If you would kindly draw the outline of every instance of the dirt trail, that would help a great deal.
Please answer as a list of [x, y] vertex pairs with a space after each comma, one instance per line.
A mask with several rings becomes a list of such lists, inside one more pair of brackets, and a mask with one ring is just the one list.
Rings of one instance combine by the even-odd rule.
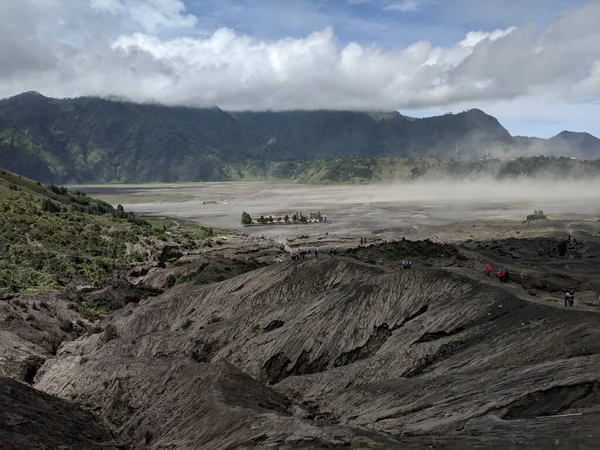
[[552, 307], [565, 309], [565, 313], [573, 310], [590, 312], [595, 313], [600, 313], [600, 301], [597, 305], [587, 305], [576, 302], [572, 310], [564, 308], [564, 296], [544, 294], [541, 296], [533, 296], [528, 294], [521, 285], [513, 282], [505, 283], [500, 283], [498, 279], [493, 275], [489, 280], [486, 275], [482, 273], [478, 273], [468, 268], [460, 267], [447, 267], [442, 270], [455, 273], [458, 273], [476, 281], [481, 282], [488, 283], [492, 286], [505, 290], [511, 294], [525, 301]]

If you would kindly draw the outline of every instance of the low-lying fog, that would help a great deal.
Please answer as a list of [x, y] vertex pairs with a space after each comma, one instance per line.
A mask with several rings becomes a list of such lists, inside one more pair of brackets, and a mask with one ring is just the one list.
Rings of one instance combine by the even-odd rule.
[[[313, 185], [257, 183], [205, 183], [134, 186], [78, 186], [90, 195], [102, 198], [115, 205], [120, 203], [128, 210], [146, 214], [184, 218], [215, 227], [240, 228], [240, 217], [243, 210], [254, 216], [278, 216], [291, 215], [298, 210], [307, 215], [311, 210], [319, 211], [328, 218], [328, 225], [319, 231], [341, 233], [353, 233], [389, 229], [398, 229], [427, 224], [442, 224], [465, 220], [488, 219], [513, 219], [522, 220], [535, 209], [542, 209], [547, 215], [576, 214], [600, 216], [600, 180], [566, 181], [558, 179], [505, 181], [479, 179], [468, 181], [445, 180], [396, 184], [346, 185], [317, 186]], [[265, 233], [299, 233], [298, 226], [252, 227], [246, 231]]]

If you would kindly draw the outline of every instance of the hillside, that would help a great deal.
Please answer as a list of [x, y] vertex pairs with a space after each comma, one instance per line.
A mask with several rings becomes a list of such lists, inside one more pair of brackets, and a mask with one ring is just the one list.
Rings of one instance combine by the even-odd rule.
[[600, 139], [588, 133], [579, 133], [567, 131], [564, 131], [550, 139], [549, 145], [556, 153], [560, 152], [565, 153], [565, 151], [571, 148], [577, 148], [585, 157], [592, 158], [598, 158], [600, 154]]
[[248, 134], [227, 114], [218, 109], [167, 108], [155, 105], [141, 105], [90, 98], [81, 98], [70, 100], [57, 100], [44, 97], [36, 93], [26, 93], [0, 102], [0, 166], [29, 177], [46, 182], [87, 181], [132, 181], [205, 180], [222, 179], [221, 162], [226, 159], [248, 156], [240, 143], [253, 147]]
[[79, 285], [99, 287], [108, 282], [118, 270], [157, 258], [166, 245], [178, 245], [174, 240], [188, 246], [197, 245], [210, 234], [210, 230], [197, 226], [178, 227], [176, 234], [171, 230], [173, 226], [167, 221], [146, 221], [102, 201], [93, 199], [80, 192], [73, 192], [52, 185], [46, 186], [0, 168], [0, 298], [9, 297], [19, 293], [34, 293], [63, 288], [75, 279]]
[[61, 448], [66, 449], [79, 449], [116, 450], [124, 448], [123, 444], [115, 440], [114, 436], [107, 426], [92, 413], [67, 401], [42, 393], [28, 386], [8, 378], [0, 377], [0, 441], [4, 450]]
[[268, 136], [270, 140], [264, 152], [265, 160], [315, 160], [334, 157], [362, 156], [369, 157], [386, 157], [415, 155], [428, 156], [454, 156], [457, 145], [462, 156], [478, 155], [487, 147], [497, 147], [512, 144], [512, 138], [496, 119], [478, 110], [471, 110], [462, 113], [422, 119], [410, 119], [396, 112], [309, 111], [232, 113], [233, 117], [249, 129], [256, 130], [263, 136]]
[[588, 133], [563, 131], [552, 138], [546, 140], [538, 138], [524, 137], [519, 136], [515, 138], [517, 146], [523, 150], [526, 154], [533, 155], [539, 155], [543, 154], [554, 155], [562, 155], [578, 157], [584, 159], [600, 159], [600, 139]]
[[[55, 358], [48, 359], [35, 377], [36, 389], [92, 407], [119, 432], [119, 438], [135, 448], [274, 448], [297, 449], [353, 448], [439, 448], [454, 449], [555, 448], [594, 449], [597, 444], [600, 409], [599, 343], [600, 316], [594, 311], [563, 311], [551, 303], [535, 304], [520, 290], [459, 269], [456, 248], [425, 242], [404, 241], [347, 252], [348, 257], [279, 263], [211, 286], [183, 284], [138, 305], [129, 305], [106, 319], [95, 333], [62, 345]], [[420, 268], [398, 272], [359, 261], [382, 252], [389, 258], [413, 254], [424, 262], [426, 253], [455, 268]], [[502, 243], [502, 248], [536, 249], [541, 242]], [[576, 282], [568, 278], [557, 278], [562, 285]], [[471, 256], [463, 253], [462, 264], [471, 262]]]

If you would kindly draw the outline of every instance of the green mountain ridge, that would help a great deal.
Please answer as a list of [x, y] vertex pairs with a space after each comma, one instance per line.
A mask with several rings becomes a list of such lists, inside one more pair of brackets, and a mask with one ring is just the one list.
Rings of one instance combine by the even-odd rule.
[[[488, 155], [488, 150], [494, 155], [560, 154], [594, 159], [600, 157], [600, 141], [593, 136], [565, 135], [550, 140], [515, 138], [494, 118], [475, 108], [461, 113], [419, 119], [407, 117], [397, 112], [308, 111], [260, 112], [227, 112], [217, 108], [170, 107], [154, 104], [142, 104], [90, 97], [55, 100], [34, 92], [28, 92], [0, 101], [0, 165], [12, 171], [45, 182], [68, 183], [215, 181], [260, 178], [277, 171], [284, 180], [307, 165], [340, 158], [355, 162], [357, 158], [404, 158], [409, 157], [478, 159]], [[294, 170], [286, 174], [285, 166]]]

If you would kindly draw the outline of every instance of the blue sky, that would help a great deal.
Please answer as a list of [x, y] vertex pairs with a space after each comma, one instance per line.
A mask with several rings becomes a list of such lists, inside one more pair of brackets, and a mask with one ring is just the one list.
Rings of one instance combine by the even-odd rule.
[[168, 104], [198, 106], [217, 106], [232, 110], [338, 109], [369, 110], [398, 110], [407, 115], [426, 116], [478, 107], [498, 118], [513, 134], [549, 137], [565, 129], [600, 133], [600, 61], [600, 2], [584, 0], [101, 0], [0, 0], [0, 60], [10, 62], [0, 66], [0, 97], [34, 89], [48, 96], [115, 95], [138, 101], [152, 101]]
[[301, 37], [329, 26], [333, 27], [338, 38], [343, 42], [355, 41], [365, 45], [375, 45], [391, 49], [400, 49], [417, 40], [429, 40], [435, 45], [448, 45], [463, 38], [467, 32], [477, 30], [490, 31], [498, 28], [502, 29], [532, 21], [542, 25], [559, 13], [586, 4], [583, 0], [408, 0], [401, 1], [363, 0], [185, 0], [187, 9], [199, 18], [199, 28], [209, 33], [222, 26], [230, 27], [243, 33], [262, 38], [273, 39], [290, 36]]

